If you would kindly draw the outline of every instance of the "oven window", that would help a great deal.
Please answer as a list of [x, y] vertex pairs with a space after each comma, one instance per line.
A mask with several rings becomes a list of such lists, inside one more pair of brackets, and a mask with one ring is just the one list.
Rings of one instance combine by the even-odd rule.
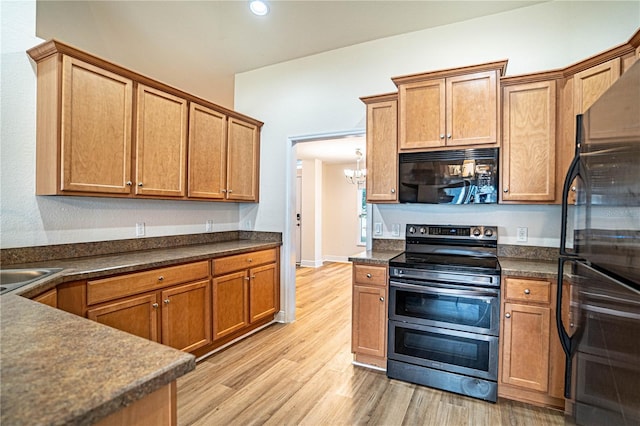
[[424, 293], [419, 293], [401, 290], [397, 290], [395, 307], [396, 315], [460, 325], [482, 328], [488, 330], [492, 328], [492, 304], [485, 299]]
[[489, 361], [490, 345], [488, 341], [472, 339], [433, 332], [412, 329], [396, 326], [395, 333], [395, 343], [394, 348], [396, 353], [416, 358], [484, 371], [489, 371]]

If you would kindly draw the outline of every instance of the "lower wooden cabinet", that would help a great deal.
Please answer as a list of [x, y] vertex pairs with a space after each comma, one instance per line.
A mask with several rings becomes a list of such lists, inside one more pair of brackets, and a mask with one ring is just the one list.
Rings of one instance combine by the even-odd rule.
[[87, 309], [87, 318], [123, 331], [154, 341], [160, 341], [158, 337], [158, 316], [157, 312], [159, 307], [158, 297], [156, 293], [145, 294], [145, 295], [129, 297], [123, 300], [113, 302], [109, 302], [100, 306]]
[[503, 281], [502, 298], [502, 315], [500, 341], [500, 367], [498, 393], [500, 397], [546, 406], [564, 409], [563, 389], [564, 371], [564, 357], [557, 332], [555, 319], [556, 283], [552, 280], [527, 278], [505, 277]]
[[213, 336], [214, 340], [232, 335], [263, 320], [272, 320], [273, 316], [279, 309], [279, 279], [278, 254], [276, 249], [270, 249], [256, 252], [222, 258], [213, 260]]
[[352, 351], [356, 362], [386, 369], [387, 331], [388, 306], [387, 301], [387, 286], [388, 268], [384, 266], [376, 266], [354, 263], [353, 268], [352, 333]]

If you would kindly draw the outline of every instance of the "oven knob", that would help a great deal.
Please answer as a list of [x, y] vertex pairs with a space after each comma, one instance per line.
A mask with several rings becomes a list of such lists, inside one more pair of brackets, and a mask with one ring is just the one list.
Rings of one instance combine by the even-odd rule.
[[414, 234], [416, 231], [415, 227], [411, 226], [409, 229], [409, 233], [412, 234]]
[[484, 235], [486, 237], [492, 237], [494, 233], [492, 229], [491, 228], [487, 228], [486, 230], [485, 228]]
[[426, 234], [427, 231], [425, 227], [421, 227], [420, 229], [420, 233], [422, 234]]
[[472, 232], [473, 234], [473, 236], [477, 237], [481, 236], [481, 232], [479, 228], [474, 228]]

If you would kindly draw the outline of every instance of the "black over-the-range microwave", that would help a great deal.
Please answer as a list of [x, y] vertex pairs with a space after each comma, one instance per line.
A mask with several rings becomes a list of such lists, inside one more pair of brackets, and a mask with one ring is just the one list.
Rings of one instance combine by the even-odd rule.
[[461, 204], [486, 204], [497, 203], [498, 173], [498, 148], [473, 149], [409, 153], [400, 153], [399, 158], [399, 202], [404, 203]]

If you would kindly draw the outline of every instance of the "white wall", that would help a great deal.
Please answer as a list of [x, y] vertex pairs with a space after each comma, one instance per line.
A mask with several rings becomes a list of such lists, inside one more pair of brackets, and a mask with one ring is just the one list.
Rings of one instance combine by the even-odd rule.
[[348, 183], [344, 177], [344, 168], [356, 169], [356, 162], [347, 164], [324, 164], [323, 179], [323, 259], [327, 261], [347, 261], [349, 257], [364, 251], [365, 247], [357, 245], [359, 234], [358, 203], [358, 196], [357, 185]]
[[204, 232], [207, 218], [214, 220], [214, 231], [221, 231], [252, 228], [248, 222], [239, 223], [239, 211], [237, 203], [218, 203], [187, 201], [135, 200], [81, 197], [61, 197], [35, 196], [35, 168], [36, 88], [35, 65], [31, 62], [25, 51], [43, 41], [35, 37], [35, 22], [36, 14], [34, 1], [2, 2], [1, 3], [2, 58], [1, 83], [1, 119], [0, 246], [4, 248], [79, 242], [135, 238], [135, 222], [146, 222], [146, 236], [161, 236]]
[[302, 188], [301, 192], [302, 200], [301, 225], [302, 229], [301, 256], [301, 266], [306, 267], [317, 267], [322, 266], [323, 256], [322, 258], [323, 225], [322, 218], [323, 200], [322, 196], [323, 180], [323, 164], [321, 160], [302, 160]]
[[[324, 134], [365, 127], [365, 107], [358, 99], [362, 96], [396, 91], [390, 77], [505, 59], [509, 60], [507, 75], [512, 75], [561, 68], [627, 41], [640, 26], [640, 2], [559, 2], [544, 3], [500, 14], [360, 44], [236, 75], [235, 108], [263, 120], [261, 184], [267, 187], [284, 189], [261, 199], [260, 205], [250, 210], [240, 205], [240, 217], [251, 217], [258, 229], [284, 232], [283, 268], [287, 318], [291, 320], [294, 310], [295, 277], [293, 263], [287, 264], [287, 259], [292, 259], [293, 212], [292, 207], [295, 170], [291, 147], [296, 135]], [[376, 207], [373, 220], [381, 220], [385, 223], [428, 222], [431, 217], [437, 222], [494, 223], [501, 226], [500, 243], [510, 243], [513, 237], [514, 226], [528, 226], [529, 242], [552, 246], [557, 244], [559, 229], [558, 208], [554, 206], [498, 206], [486, 209], [444, 210], [445, 206], [423, 207], [396, 205]]]

